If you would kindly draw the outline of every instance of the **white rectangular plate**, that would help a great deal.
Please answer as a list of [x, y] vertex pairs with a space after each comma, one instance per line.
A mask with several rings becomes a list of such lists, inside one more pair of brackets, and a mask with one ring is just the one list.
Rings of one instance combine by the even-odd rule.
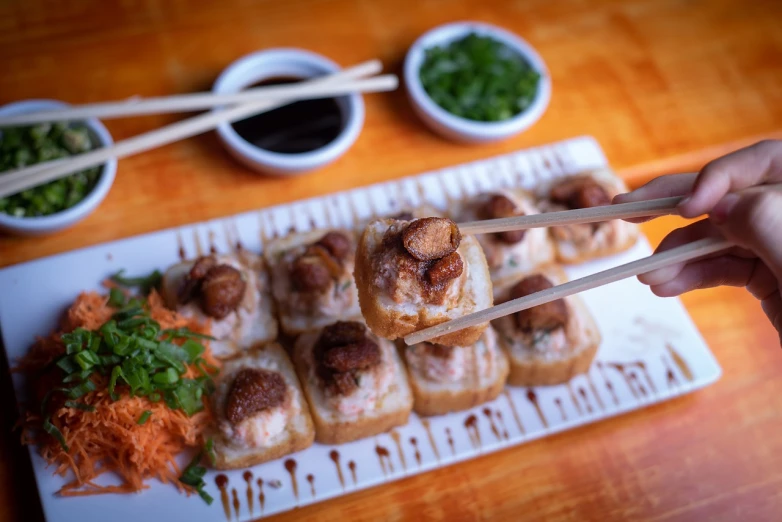
[[[209, 507], [196, 496], [186, 497], [172, 486], [151, 482], [149, 489], [139, 494], [62, 498], [54, 494], [63, 483], [31, 447], [31, 457], [45, 514], [49, 522], [104, 520], [109, 513], [113, 522], [163, 519], [201, 521], [243, 520], [288, 510], [477, 456], [656, 403], [713, 383], [722, 372], [678, 299], [659, 299], [633, 278], [582, 294], [595, 317], [604, 339], [590, 373], [579, 376], [566, 385], [531, 389], [510, 387], [497, 400], [474, 409], [423, 421], [413, 414], [409, 424], [390, 433], [336, 447], [316, 445], [293, 456], [250, 468], [251, 480], [244, 470], [228, 472], [228, 487], [218, 492], [213, 471], [206, 474], [207, 489], [216, 499]], [[130, 274], [142, 274], [177, 263], [181, 247], [189, 258], [214, 246], [219, 251], [229, 251], [239, 240], [244, 248], [260, 252], [263, 237], [285, 234], [292, 227], [303, 231], [315, 226], [352, 226], [356, 220], [389, 213], [403, 205], [425, 203], [446, 209], [449, 200], [500, 186], [533, 186], [541, 180], [607, 165], [598, 143], [585, 137], [388, 183], [113, 242], [0, 270], [0, 325], [10, 365], [26, 352], [36, 335], [47, 335], [56, 325], [59, 316], [82, 290], [98, 289], [104, 277], [124, 267]], [[628, 252], [567, 269], [570, 277], [579, 277], [648, 255], [651, 249], [644, 240]], [[22, 397], [21, 378], [14, 376], [17, 396]]]

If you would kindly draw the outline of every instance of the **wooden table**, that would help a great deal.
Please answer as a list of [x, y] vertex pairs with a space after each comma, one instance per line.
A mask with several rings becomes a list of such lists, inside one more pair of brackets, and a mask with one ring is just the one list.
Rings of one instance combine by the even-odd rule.
[[[104, 241], [385, 180], [583, 134], [596, 136], [613, 164], [633, 185], [662, 172], [697, 168], [710, 158], [761, 138], [782, 136], [782, 3], [777, 1], [599, 0], [484, 2], [479, 0], [435, 1], [300, 0], [253, 2], [227, 0], [199, 6], [194, 2], [29, 2], [0, 2], [0, 102], [45, 96], [76, 103], [141, 95], [162, 95], [207, 89], [224, 66], [245, 53], [274, 46], [299, 46], [322, 53], [345, 65], [377, 57], [398, 73], [407, 47], [426, 29], [451, 20], [478, 19], [503, 25], [521, 34], [538, 49], [550, 67], [554, 88], [550, 109], [533, 129], [502, 144], [460, 147], [430, 134], [413, 116], [403, 92], [368, 96], [365, 130], [349, 153], [329, 168], [296, 179], [261, 178], [232, 162], [212, 133], [121, 161], [114, 189], [94, 216], [67, 232], [41, 239], [0, 238], [0, 267]], [[278, 520], [476, 519], [625, 520], [773, 520], [782, 508], [782, 359], [778, 338], [751, 297], [738, 289], [715, 289], [688, 294], [683, 300], [726, 372], [719, 383], [688, 397], [464, 463], [281, 515]], [[14, 421], [10, 408], [3, 410], [4, 436], [0, 445], [0, 518], [40, 518], [29, 462], [10, 429]], [[116, 140], [174, 121], [178, 116], [152, 116], [106, 122]], [[654, 243], [680, 222], [666, 217], [643, 227]]]

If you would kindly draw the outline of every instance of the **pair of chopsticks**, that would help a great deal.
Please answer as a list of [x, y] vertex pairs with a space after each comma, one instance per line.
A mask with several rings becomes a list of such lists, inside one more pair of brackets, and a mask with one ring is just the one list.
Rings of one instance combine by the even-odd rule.
[[299, 100], [339, 96], [359, 92], [368, 93], [394, 90], [399, 85], [396, 75], [383, 75], [367, 78], [382, 71], [382, 64], [375, 59], [326, 76], [291, 85], [260, 87], [234, 94], [217, 94], [199, 93], [116, 102], [99, 103], [54, 110], [0, 117], [0, 127], [98, 117], [104, 119], [131, 116], [192, 111], [213, 108], [220, 108], [116, 143], [112, 145], [67, 158], [34, 165], [16, 170], [0, 176], [0, 198], [43, 184], [81, 170], [97, 166], [112, 158], [120, 158], [139, 153], [212, 130], [224, 122], [234, 122]]
[[[668, 266], [689, 261], [720, 252], [733, 247], [732, 243], [722, 238], [711, 237], [702, 239], [622, 265], [519, 298], [412, 333], [404, 338], [406, 344], [411, 345], [500, 318], [524, 310], [624, 279], [640, 275]], [[684, 197], [669, 197], [657, 199], [582, 209], [560, 211], [531, 215], [463, 223], [458, 225], [461, 233], [466, 235], [588, 223], [593, 223], [616, 219], [626, 219], [677, 214], [677, 206]], [[782, 190], [782, 184], [770, 184], [737, 191], [743, 193], [766, 190]]]

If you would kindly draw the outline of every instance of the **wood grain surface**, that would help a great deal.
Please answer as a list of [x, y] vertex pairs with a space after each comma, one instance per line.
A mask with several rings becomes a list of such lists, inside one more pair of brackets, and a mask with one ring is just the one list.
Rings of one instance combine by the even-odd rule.
[[[596, 136], [611, 162], [632, 185], [664, 172], [697, 168], [714, 157], [762, 138], [782, 136], [782, 3], [777, 1], [609, 0], [444, 1], [424, 0], [150, 1], [99, 1], [7, 0], [0, 3], [0, 103], [29, 98], [52, 98], [78, 103], [205, 90], [228, 63], [251, 51], [291, 45], [325, 54], [344, 66], [377, 57], [398, 74], [406, 49], [424, 30], [452, 20], [476, 19], [500, 24], [520, 34], [537, 48], [549, 66], [554, 83], [550, 109], [530, 131], [503, 143], [461, 147], [434, 136], [414, 117], [403, 92], [366, 96], [367, 114], [363, 132], [354, 147], [333, 165], [305, 176], [283, 179], [259, 176], [232, 162], [211, 133], [121, 161], [115, 186], [101, 207], [88, 220], [65, 232], [36, 240], [0, 236], [0, 267], [104, 241], [390, 179], [583, 134]], [[751, 296], [738, 289], [712, 289], [685, 295], [685, 304], [725, 370], [720, 382], [691, 396], [433, 472], [280, 515], [276, 520], [613, 520], [774, 520], [782, 510], [782, 359], [778, 337]], [[41, 516], [28, 458], [18, 443], [12, 408], [1, 409], [4, 432], [0, 446], [0, 519], [33, 521]], [[169, 115], [109, 121], [107, 126], [117, 140], [178, 119]], [[654, 244], [682, 221], [676, 218], [662, 218], [643, 227]], [[10, 396], [10, 380], [2, 379], [3, 391]]]

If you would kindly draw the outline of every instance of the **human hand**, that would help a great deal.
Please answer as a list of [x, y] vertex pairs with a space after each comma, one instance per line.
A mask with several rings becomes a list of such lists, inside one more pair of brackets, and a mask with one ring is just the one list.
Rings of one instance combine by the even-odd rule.
[[782, 190], [753, 191], [739, 194], [733, 192], [757, 185], [782, 182], [782, 141], [763, 141], [710, 162], [697, 174], [670, 175], [657, 178], [636, 190], [616, 197], [613, 203], [623, 203], [681, 195], [688, 196], [678, 206], [679, 215], [689, 219], [708, 214], [708, 218], [673, 231], [664, 238], [657, 250], [664, 251], [705, 237], [722, 236], [736, 244], [737, 248], [706, 258], [663, 268], [638, 276], [641, 282], [650, 286], [655, 295], [674, 296], [695, 289], [725, 285], [746, 287], [760, 302], [765, 313], [782, 338], [782, 299], [780, 292], [782, 281]]

